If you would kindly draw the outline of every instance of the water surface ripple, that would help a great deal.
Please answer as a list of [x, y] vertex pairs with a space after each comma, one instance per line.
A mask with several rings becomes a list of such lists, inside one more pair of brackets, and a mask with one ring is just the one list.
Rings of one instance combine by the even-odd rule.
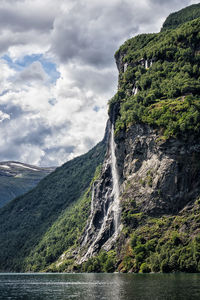
[[185, 274], [181, 273], [177, 274], [92, 274], [54, 274], [28, 274], [6, 273], [0, 273], [0, 300], [48, 300], [80, 299], [111, 300], [144, 300], [148, 299], [157, 300], [182, 300], [186, 299], [190, 300], [195, 299], [200, 299], [200, 274]]

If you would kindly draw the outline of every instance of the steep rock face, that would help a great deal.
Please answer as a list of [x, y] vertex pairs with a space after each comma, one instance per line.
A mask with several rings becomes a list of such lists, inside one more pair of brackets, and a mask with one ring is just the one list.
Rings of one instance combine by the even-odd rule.
[[[126, 205], [126, 202], [134, 202], [134, 210], [150, 216], [174, 215], [179, 213], [187, 204], [196, 199], [199, 193], [200, 185], [200, 141], [192, 137], [187, 141], [179, 139], [170, 139], [166, 141], [162, 141], [157, 131], [147, 125], [141, 124], [135, 124], [127, 131], [121, 132], [115, 140], [116, 167], [118, 175], [118, 185], [120, 193], [117, 200], [113, 191], [115, 183], [114, 182], [112, 166], [112, 134], [113, 126], [109, 120], [107, 129], [108, 135], [108, 144], [107, 151], [102, 168], [100, 179], [94, 182], [91, 206], [91, 213], [89, 218], [80, 243], [81, 247], [79, 253], [78, 263], [82, 263], [91, 257], [97, 254], [103, 249], [107, 251], [115, 247], [122, 228], [121, 213]], [[116, 215], [118, 220], [118, 223], [116, 227]], [[129, 208], [125, 213], [128, 214]]]
[[[190, 201], [196, 199], [199, 194], [200, 182], [200, 166], [199, 162], [200, 154], [200, 140], [199, 135], [194, 132], [182, 134], [180, 129], [176, 138], [172, 136], [167, 138], [163, 137], [163, 129], [156, 126], [156, 123], [152, 126], [142, 122], [142, 114], [138, 114], [132, 124], [123, 119], [124, 125], [124, 129], [118, 130], [116, 137], [116, 149], [117, 165], [121, 187], [121, 198], [122, 202], [128, 199], [134, 202], [138, 210], [150, 214], [159, 216], [163, 214], [176, 214]], [[148, 58], [140, 55], [146, 55], [144, 50], [146, 46], [151, 45], [156, 36], [153, 35], [142, 35], [135, 38], [134, 42], [128, 41], [116, 52], [115, 57], [119, 73], [119, 89], [117, 97], [110, 106], [110, 119], [119, 120], [124, 111], [128, 110], [132, 103], [137, 110], [140, 104], [140, 109], [144, 110], [148, 107], [148, 103], [155, 100], [143, 100], [144, 95], [148, 98], [151, 94], [150, 87], [153, 83], [150, 84], [150, 79], [155, 68], [159, 69], [162, 64], [168, 63], [167, 55], [160, 58], [159, 47], [156, 55], [151, 56]], [[187, 44], [193, 51], [199, 47], [199, 39], [194, 40], [194, 44]], [[181, 119], [183, 123], [188, 119], [194, 118], [188, 114]], [[176, 102], [181, 103], [185, 101], [185, 97], [184, 93]], [[192, 95], [199, 92], [189, 87], [188, 90]], [[169, 113], [171, 119], [169, 122], [173, 123], [173, 109]], [[133, 109], [127, 117], [131, 119], [135, 113]], [[147, 74], [144, 80], [145, 83], [143, 87], [141, 78], [145, 73]], [[160, 99], [159, 105], [152, 106], [151, 108], [162, 106], [164, 102]], [[137, 47], [142, 48], [134, 58]], [[136, 79], [140, 81], [140, 86], [138, 91]], [[163, 99], [170, 97], [163, 93]], [[175, 54], [171, 58], [176, 63]], [[189, 127], [195, 129], [193, 122]], [[175, 113], [177, 115], [181, 107], [179, 107]], [[127, 101], [127, 107], [122, 104]], [[142, 107], [141, 102], [143, 101], [145, 105]], [[159, 93], [154, 97], [159, 98]], [[131, 96], [131, 88], [134, 92]], [[135, 95], [141, 91], [138, 97]], [[154, 113], [154, 121], [156, 117], [156, 113]], [[199, 25], [198, 19], [195, 24]], [[194, 8], [191, 6], [188, 11]], [[190, 64], [194, 63], [194, 61], [190, 61]], [[185, 110], [181, 111], [184, 115]]]
[[106, 134], [108, 137], [108, 141], [107, 150], [104, 162], [102, 168], [100, 179], [94, 182], [93, 187], [91, 206], [91, 213], [81, 241], [81, 257], [80, 262], [84, 261], [95, 254], [97, 254], [101, 248], [108, 250], [111, 248], [115, 240], [120, 229], [120, 217], [119, 188], [118, 171], [116, 167], [115, 150], [114, 133], [114, 129], [112, 124], [109, 119], [106, 130]]
[[142, 125], [138, 124], [133, 126], [126, 132], [122, 133], [118, 136], [116, 153], [117, 157], [119, 174], [122, 181], [123, 199], [131, 199], [135, 201], [139, 210], [153, 215], [170, 214], [176, 213], [184, 207], [190, 200], [194, 200], [198, 196], [200, 185], [200, 166], [199, 162], [200, 154], [200, 141], [192, 138], [186, 141], [178, 139], [173, 139], [163, 142], [159, 140], [159, 135], [151, 128], [147, 125]]
[[[170, 217], [175, 219], [187, 205], [193, 205], [199, 195], [200, 183], [200, 168], [199, 159], [200, 155], [199, 114], [199, 87], [197, 79], [197, 73], [195, 65], [199, 65], [199, 58], [191, 54], [199, 49], [199, 41], [197, 34], [199, 27], [199, 19], [170, 33], [141, 35], [128, 41], [116, 52], [115, 56], [119, 74], [118, 93], [111, 99], [109, 107], [110, 131], [109, 144], [100, 179], [94, 185], [91, 210], [91, 214], [81, 242], [80, 263], [95, 255], [102, 249], [108, 250], [115, 249], [118, 256], [118, 262], [123, 261], [123, 267], [126, 271], [132, 268], [125, 264], [129, 259], [134, 267], [132, 270], [138, 272], [143, 262], [148, 264], [149, 248], [144, 250], [141, 255], [137, 256], [139, 249], [134, 253], [135, 242], [130, 246], [131, 235], [151, 227], [148, 223], [149, 219], [164, 218], [170, 223]], [[111, 140], [115, 140], [114, 154], [116, 161], [116, 168], [118, 176], [119, 196], [117, 201], [113, 194], [114, 180], [112, 168]], [[153, 234], [146, 236], [142, 243], [138, 236], [138, 246], [155, 238]], [[115, 203], [117, 203], [119, 223], [117, 231], [115, 225]], [[185, 57], [185, 47], [190, 54]], [[111, 138], [114, 127], [115, 133], [115, 138]], [[164, 261], [160, 260], [159, 272]], [[191, 66], [190, 72], [187, 67]], [[185, 70], [183, 75], [183, 65]], [[188, 239], [187, 243], [192, 242]]]

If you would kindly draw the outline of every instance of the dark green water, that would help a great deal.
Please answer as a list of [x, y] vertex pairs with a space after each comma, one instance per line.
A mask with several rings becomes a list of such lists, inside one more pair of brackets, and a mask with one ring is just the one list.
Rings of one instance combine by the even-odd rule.
[[200, 299], [200, 274], [149, 274], [145, 275], [135, 274], [2, 274], [0, 276], [0, 299], [5, 300], [9, 299], [14, 300], [24, 299], [29, 300], [36, 299], [47, 300], [80, 299], [97, 299], [101, 300], [105, 299], [114, 300], [121, 300], [138, 299], [142, 300], [149, 299], [155, 300], [166, 299], [172, 300], [177, 299]]

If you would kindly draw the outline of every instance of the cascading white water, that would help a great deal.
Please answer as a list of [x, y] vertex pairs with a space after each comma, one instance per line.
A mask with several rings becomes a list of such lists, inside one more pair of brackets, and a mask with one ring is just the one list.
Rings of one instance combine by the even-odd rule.
[[95, 191], [94, 184], [93, 182], [92, 188], [92, 192], [91, 205], [91, 213], [93, 213], [94, 207], [94, 197]]
[[114, 198], [113, 205], [114, 216], [115, 228], [115, 233], [118, 229], [119, 225], [120, 209], [119, 192], [119, 178], [117, 169], [117, 165], [115, 151], [116, 145], [114, 139], [114, 127], [112, 124], [111, 135], [111, 141], [110, 145], [111, 151], [111, 165], [112, 175], [113, 185], [112, 194]]
[[[119, 230], [120, 220], [120, 211], [119, 188], [119, 177], [118, 175], [116, 159], [115, 150], [116, 147], [114, 139], [114, 127], [112, 124], [110, 139], [110, 162], [111, 166], [112, 184], [113, 182], [112, 191], [110, 195], [108, 190], [105, 196], [105, 199], [109, 199], [109, 197], [113, 198], [113, 200], [110, 204], [106, 212], [105, 203], [104, 201], [104, 205], [102, 208], [104, 211], [104, 217], [100, 228], [96, 238], [95, 239], [88, 249], [86, 253], [79, 262], [81, 263], [91, 256], [94, 251], [96, 243], [100, 240], [109, 221], [112, 217], [113, 215], [114, 221], [114, 233], [112, 237], [111, 235], [111, 239], [115, 239], [117, 235]], [[89, 234], [89, 232], [93, 224], [93, 220], [91, 219], [89, 226], [87, 230], [86, 235], [82, 244], [82, 246], [86, 245], [88, 240]], [[91, 212], [93, 212], [94, 206], [95, 192], [93, 186], [92, 199], [91, 208]]]
[[138, 91], [138, 88], [136, 86], [134, 89], [134, 95], [136, 95]]
[[[93, 183], [92, 187], [92, 191], [91, 206], [91, 214], [93, 213], [94, 209], [94, 198], [95, 190], [94, 183]], [[89, 232], [92, 226], [92, 222], [90, 222], [89, 226], [86, 232], [86, 234], [82, 243], [82, 246], [84, 246], [87, 242], [89, 234]]]
[[124, 66], [124, 71], [125, 73], [128, 67], [128, 63], [125, 63]]
[[148, 69], [148, 60], [145, 60], [145, 69]]

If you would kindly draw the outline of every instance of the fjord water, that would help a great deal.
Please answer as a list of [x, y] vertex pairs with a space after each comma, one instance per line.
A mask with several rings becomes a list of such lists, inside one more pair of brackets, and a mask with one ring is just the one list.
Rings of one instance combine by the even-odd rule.
[[200, 299], [200, 274], [114, 274], [36, 274], [32, 274], [0, 273], [0, 299], [5, 300], [9, 299], [14, 300], [45, 300], [84, 299], [94, 299], [101, 300], [105, 299], [112, 300], [147, 300], [159, 300]]

